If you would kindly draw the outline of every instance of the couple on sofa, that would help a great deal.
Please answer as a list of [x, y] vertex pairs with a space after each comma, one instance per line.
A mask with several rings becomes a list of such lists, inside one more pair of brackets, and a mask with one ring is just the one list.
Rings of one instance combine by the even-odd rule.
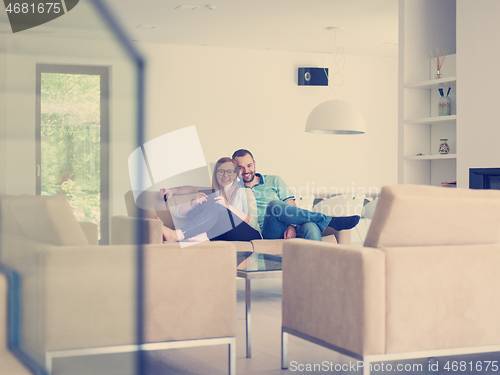
[[334, 217], [298, 208], [295, 203], [295, 198], [286, 183], [278, 176], [255, 173], [255, 161], [251, 152], [247, 150], [241, 149], [233, 153], [232, 158], [225, 157], [218, 160], [214, 169], [212, 183], [214, 193], [206, 195], [199, 187], [189, 186], [161, 190], [161, 194], [167, 197], [177, 194], [197, 193], [194, 199], [177, 207], [173, 215], [180, 219], [189, 218], [189, 223], [181, 228], [174, 230], [163, 226], [164, 239], [169, 242], [218, 240], [233, 241], [250, 241], [256, 239], [287, 239], [296, 237], [321, 241], [321, 233], [329, 226], [338, 231], [354, 228], [359, 221], [360, 216]]

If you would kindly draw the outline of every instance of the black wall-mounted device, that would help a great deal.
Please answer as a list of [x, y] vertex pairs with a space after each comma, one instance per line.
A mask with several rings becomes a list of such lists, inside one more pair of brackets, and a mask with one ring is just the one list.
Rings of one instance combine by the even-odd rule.
[[298, 85], [300, 86], [304, 85], [311, 86], [328, 86], [328, 68], [313, 68], [303, 67], [298, 69]]

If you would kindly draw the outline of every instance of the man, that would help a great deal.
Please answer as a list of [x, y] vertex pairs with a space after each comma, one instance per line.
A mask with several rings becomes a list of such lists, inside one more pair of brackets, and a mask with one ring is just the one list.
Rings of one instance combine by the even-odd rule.
[[258, 220], [264, 239], [277, 239], [282, 238], [287, 239], [296, 237], [321, 241], [321, 233], [329, 226], [337, 230], [344, 230], [353, 228], [358, 224], [360, 217], [356, 215], [347, 217], [331, 217], [320, 213], [316, 213], [296, 207], [295, 198], [287, 185], [279, 176], [271, 175], [264, 175], [255, 172], [255, 161], [250, 151], [241, 148], [233, 153], [232, 158], [236, 163], [240, 171], [245, 187], [252, 189], [257, 202]]

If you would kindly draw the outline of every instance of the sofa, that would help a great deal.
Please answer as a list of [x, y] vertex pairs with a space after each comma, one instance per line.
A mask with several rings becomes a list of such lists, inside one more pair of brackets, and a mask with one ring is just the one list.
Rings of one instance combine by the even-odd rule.
[[185, 249], [176, 244], [167, 244], [140, 246], [130, 245], [97, 246], [97, 229], [94, 223], [78, 223], [65, 196], [58, 196], [0, 195], [0, 261], [20, 274], [22, 285], [22, 340], [24, 349], [51, 372], [53, 358], [191, 346], [216, 345], [229, 345], [229, 373], [235, 374], [236, 253], [232, 243], [206, 243]]
[[[195, 194], [174, 195], [165, 203], [157, 191], [147, 191], [135, 198], [133, 191], [129, 191], [124, 195], [127, 215], [116, 215], [111, 218], [111, 244], [134, 244], [139, 242], [154, 244], [163, 243], [162, 224], [172, 229], [181, 227], [186, 222], [174, 218], [171, 212], [179, 205], [190, 201]], [[237, 251], [251, 251], [269, 254], [282, 255], [283, 243], [289, 240], [267, 240], [261, 239], [248, 242], [232, 241]], [[329, 227], [322, 234], [322, 241], [347, 245], [351, 244], [351, 230], [337, 231]], [[256, 201], [250, 189], [246, 189], [248, 202]], [[141, 228], [142, 233], [137, 233], [137, 228]], [[249, 207], [257, 207], [250, 202]]]
[[289, 364], [287, 350], [288, 335], [293, 335], [326, 347], [361, 361], [363, 374], [369, 374], [371, 362], [500, 351], [500, 326], [498, 319], [500, 306], [500, 190], [471, 190], [424, 186], [398, 185], [383, 188], [363, 247], [335, 246], [325, 243], [315, 243], [297, 239], [285, 243], [283, 258], [282, 333], [282, 367], [286, 369]]

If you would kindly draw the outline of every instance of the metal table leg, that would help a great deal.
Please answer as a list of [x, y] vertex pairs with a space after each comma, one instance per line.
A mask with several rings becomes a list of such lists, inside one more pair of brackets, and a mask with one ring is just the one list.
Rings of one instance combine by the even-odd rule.
[[283, 369], [287, 369], [288, 367], [288, 333], [284, 332], [282, 327], [281, 347], [281, 368]]
[[229, 375], [236, 375], [236, 338], [232, 339], [228, 346], [229, 353]]

